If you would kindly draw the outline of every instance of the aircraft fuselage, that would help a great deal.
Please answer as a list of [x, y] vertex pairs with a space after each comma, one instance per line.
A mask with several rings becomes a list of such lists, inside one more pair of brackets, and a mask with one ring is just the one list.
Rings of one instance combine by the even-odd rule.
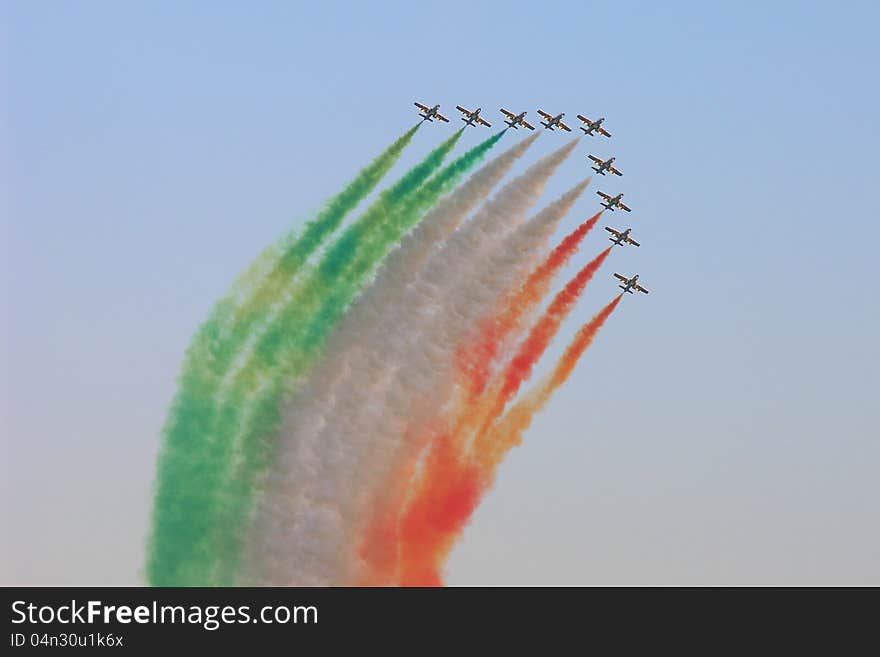
[[440, 105], [438, 104], [425, 111], [421, 114], [423, 121], [427, 120], [433, 122], [434, 118], [438, 115]]
[[547, 120], [544, 124], [547, 129], [552, 130], [556, 127], [558, 127], [560, 123], [564, 117], [564, 112], [558, 115]]
[[623, 194], [621, 193], [607, 201], [606, 208], [607, 208], [613, 211], [620, 203], [622, 199]]
[[637, 274], [630, 279], [625, 282], [625, 285], [618, 286], [623, 289], [625, 293], [627, 292], [633, 294], [633, 289], [636, 285], [639, 277]]
[[597, 166], [593, 167], [594, 170], [602, 175], [606, 175], [606, 171], [609, 171], [612, 165], [615, 160], [613, 157], [608, 160], [600, 163]]
[[462, 120], [465, 121], [466, 125], [475, 125], [475, 121], [479, 118], [479, 115], [481, 111], [481, 108], [477, 108], [474, 112], [472, 112], [465, 117], [462, 117]]
[[605, 119], [601, 118], [593, 122], [588, 123], [584, 133], [591, 135], [600, 128]]

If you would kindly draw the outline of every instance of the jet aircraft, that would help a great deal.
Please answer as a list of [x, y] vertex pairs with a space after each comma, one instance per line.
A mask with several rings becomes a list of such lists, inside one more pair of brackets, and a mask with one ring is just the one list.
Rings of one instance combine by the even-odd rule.
[[420, 103], [416, 102], [413, 104], [420, 109], [420, 116], [422, 117], [422, 121], [432, 121], [436, 118], [445, 122], [449, 122], [449, 119], [439, 113], [440, 104], [437, 104], [430, 108]]
[[514, 129], [518, 129], [519, 125], [521, 125], [530, 130], [535, 130], [534, 126], [527, 122], [524, 118], [527, 113], [526, 110], [517, 115], [501, 107], [500, 111], [509, 118], [504, 122]]
[[621, 193], [613, 197], [610, 195], [601, 191], [597, 191], [597, 194], [606, 201], [600, 204], [607, 209], [613, 211], [618, 207], [630, 213], [632, 209], [620, 201], [625, 194]]
[[612, 234], [614, 236], [608, 239], [616, 245], [622, 245], [631, 244], [637, 247], [641, 245], [630, 237], [632, 229], [628, 228], [621, 232], [609, 227], [605, 227], [605, 230]]
[[465, 122], [466, 126], [477, 125], [481, 124], [491, 128], [491, 124], [485, 120], [480, 116], [481, 108], [478, 108], [472, 112], [461, 106], [456, 106], [457, 110], [465, 115], [460, 119]]
[[547, 120], [540, 122], [544, 127], [552, 131], [556, 126], [567, 131], [571, 133], [571, 128], [561, 121], [566, 114], [563, 113], [553, 116], [540, 109], [539, 108], [538, 113]]
[[582, 115], [578, 114], [577, 117], [584, 125], [579, 129], [583, 130], [586, 135], [593, 135], [597, 133], [610, 138], [612, 136], [608, 131], [601, 127], [606, 118], [602, 117], [595, 121], [593, 121]]
[[639, 275], [638, 274], [629, 279], [623, 276], [618, 273], [614, 273], [614, 276], [621, 281], [624, 285], [617, 285], [626, 292], [633, 294], [633, 289], [643, 293], [648, 294], [649, 291], [645, 288], [638, 284]]
[[619, 176], [623, 175], [621, 171], [612, 166], [616, 158], [612, 157], [604, 161], [591, 154], [587, 156], [599, 166], [592, 166], [593, 170], [602, 175], [606, 175], [606, 170]]

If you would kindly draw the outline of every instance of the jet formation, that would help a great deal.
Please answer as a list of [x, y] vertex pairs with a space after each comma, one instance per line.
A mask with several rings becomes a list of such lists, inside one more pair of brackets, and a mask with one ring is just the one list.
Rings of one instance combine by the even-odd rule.
[[[593, 120], [582, 114], [576, 114], [577, 119], [583, 124], [579, 128], [588, 136], [601, 136], [611, 138], [611, 133], [604, 128], [605, 116]], [[553, 131], [557, 128], [571, 133], [573, 129], [564, 122], [565, 113], [553, 114], [537, 109], [541, 119], [540, 123], [546, 130]], [[622, 177], [623, 173], [614, 165], [616, 157], [604, 159], [590, 153], [588, 157], [593, 163], [592, 170], [603, 176], [609, 173]], [[517, 113], [501, 107], [500, 112], [505, 116], [504, 123], [515, 130], [521, 127], [534, 131], [536, 127], [526, 120], [527, 110]], [[638, 247], [641, 245], [631, 237], [632, 228], [620, 230], [606, 225], [605, 230], [611, 234], [612, 247], [630, 245]], [[456, 108], [462, 115], [461, 120], [468, 126], [479, 126], [492, 127], [482, 116], [480, 107], [472, 111], [458, 104]], [[601, 207], [611, 211], [619, 209], [631, 213], [631, 208], [622, 202], [623, 193], [612, 195], [603, 191], [596, 192], [602, 198]], [[638, 283], [639, 275], [628, 277], [615, 272], [614, 277], [621, 283], [617, 286], [626, 293], [633, 294], [634, 290], [648, 295], [648, 290]], [[439, 103], [431, 107], [418, 102], [414, 102], [423, 121], [431, 122], [435, 119], [448, 123], [449, 119], [441, 114]]]

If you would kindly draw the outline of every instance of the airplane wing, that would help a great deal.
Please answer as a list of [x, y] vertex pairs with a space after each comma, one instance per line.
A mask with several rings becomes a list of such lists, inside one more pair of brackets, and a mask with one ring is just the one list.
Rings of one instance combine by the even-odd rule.
[[470, 114], [471, 112], [465, 108], [457, 104], [456, 109], [463, 113]]
[[643, 293], [648, 294], [649, 292], [647, 289], [638, 284], [636, 284], [635, 287], [635, 289]]
[[429, 108], [417, 102], [415, 102], [414, 105], [418, 107], [420, 109], [427, 112], [428, 110], [429, 112]]
[[528, 122], [524, 120], [521, 122], [523, 126], [531, 130], [533, 130], [536, 128]]
[[516, 115], [509, 111], [501, 107], [500, 111], [508, 117], [511, 118], [515, 118]]
[[608, 194], [600, 191], [597, 191], [596, 193], [606, 200], [610, 200], [612, 198], [611, 195]]
[[618, 279], [623, 282], [628, 282], [629, 279], [617, 273], [614, 273], [614, 276]]
[[588, 159], [590, 159], [596, 163], [599, 164], [603, 163], [602, 162], [602, 160], [598, 158], [591, 154], [587, 156], [590, 158]]
[[491, 124], [481, 117], [477, 117], [479, 122], [487, 127], [491, 127]]
[[627, 242], [637, 247], [641, 246], [640, 245], [639, 243], [631, 238], [627, 238]]
[[620, 208], [628, 212], [631, 212], [631, 208], [621, 202], [619, 202], [618, 205]]
[[434, 116], [439, 119], [445, 122], [449, 122], [449, 119], [446, 117], [438, 113]]
[[540, 109], [537, 110], [540, 115], [547, 119], [552, 119], [553, 117], [549, 114]]
[[609, 227], [605, 227], [605, 230], [612, 234], [616, 237], [618, 237], [622, 234], [620, 232], [616, 230]]
[[610, 169], [611, 172], [619, 176], [623, 176], [622, 172], [615, 168], [616, 167], [611, 166]]
[[581, 122], [586, 123], [592, 123], [592, 121], [588, 118], [582, 115], [578, 114], [577, 117]]
[[611, 137], [611, 133], [606, 130], [605, 129], [600, 127], [598, 130], [599, 133], [605, 136], [610, 138]]
[[569, 132], [571, 132], [571, 128], [561, 121], [558, 123], [559, 127], [560, 127]]

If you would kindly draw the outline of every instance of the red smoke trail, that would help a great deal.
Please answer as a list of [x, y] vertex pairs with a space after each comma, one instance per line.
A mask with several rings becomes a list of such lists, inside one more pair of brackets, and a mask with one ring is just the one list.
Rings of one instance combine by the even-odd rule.
[[[384, 492], [385, 501], [380, 503], [373, 509], [358, 550], [363, 566], [362, 573], [355, 585], [360, 586], [380, 586], [390, 584], [398, 578], [400, 536], [400, 509], [406, 506], [411, 483], [419, 480], [419, 461], [415, 460], [404, 467], [403, 472], [396, 481], [389, 482], [389, 490]], [[417, 429], [411, 428], [407, 430], [407, 441], [420, 439], [428, 443], [438, 436], [438, 440], [449, 438], [439, 423], [433, 423], [428, 426], [422, 426]]]
[[[356, 586], [379, 586], [401, 581], [401, 570], [406, 570], [406, 580], [423, 586], [443, 585], [436, 573], [432, 575], [429, 554], [441, 548], [430, 543], [430, 536], [441, 536], [432, 528], [455, 517], [457, 508], [465, 517], [470, 515], [467, 502], [469, 491], [479, 490], [478, 486], [467, 483], [471, 479], [466, 474], [463, 437], [471, 434], [485, 414], [483, 409], [475, 407], [464, 407], [454, 426], [445, 425], [440, 421], [407, 429], [407, 440], [423, 446], [421, 454], [405, 465], [383, 493], [383, 499], [373, 509], [358, 550], [362, 563], [362, 572]], [[412, 562], [404, 564], [401, 558], [401, 546], [405, 543], [425, 557], [414, 566]], [[419, 508], [409, 523], [402, 522], [402, 510], [408, 507]], [[442, 509], [434, 509], [435, 495], [442, 497]], [[419, 535], [426, 537], [425, 544], [420, 545]]]
[[[556, 296], [542, 317], [533, 328], [503, 375], [501, 383], [492, 388], [480, 403], [462, 404], [455, 427], [451, 434], [429, 442], [428, 465], [419, 485], [420, 492], [411, 504], [415, 511], [407, 516], [407, 533], [401, 535], [401, 576], [403, 582], [418, 582], [425, 570], [431, 568], [432, 553], [446, 554], [453, 544], [458, 532], [450, 534], [437, 527], [436, 516], [425, 513], [428, 508], [448, 508], [442, 497], [464, 485], [461, 470], [467, 468], [467, 440], [478, 426], [477, 438], [489, 432], [493, 423], [501, 414], [508, 401], [515, 395], [523, 381], [529, 376], [534, 365], [546, 349], [588, 283], [610, 253], [610, 246], [579, 271]], [[422, 545], [406, 547], [413, 537], [423, 535], [433, 548]], [[434, 448], [459, 457], [432, 458]], [[471, 516], [468, 512], [462, 523]]]
[[443, 585], [440, 569], [462, 527], [466, 524], [482, 497], [484, 488], [479, 467], [461, 461], [460, 452], [448, 435], [432, 442], [421, 475], [416, 483], [415, 494], [411, 497], [400, 522], [400, 560], [399, 581], [402, 586], [432, 586]]
[[[456, 449], [460, 452], [465, 449], [466, 441], [489, 416], [494, 406], [486, 401], [498, 398], [497, 387], [481, 401], [477, 401], [488, 380], [493, 364], [506, 339], [518, 334], [522, 321], [536, 309], [547, 292], [555, 275], [572, 257], [585, 237], [596, 224], [601, 215], [601, 211], [571, 232], [530, 275], [516, 293], [510, 296], [499, 311], [485, 321], [476, 340], [460, 348], [457, 353], [465, 399], [452, 404], [456, 409], [449, 427], [436, 422], [430, 427], [411, 428], [412, 435], [408, 440], [428, 446], [436, 443], [448, 450]], [[375, 517], [370, 521], [359, 549], [364, 574], [358, 582], [362, 585], [375, 585], [392, 580], [397, 566], [399, 537], [398, 514], [405, 505], [408, 487], [418, 464], [414, 462], [408, 465], [403, 474], [399, 474], [392, 490], [386, 491], [384, 499], [392, 501], [374, 509]], [[566, 309], [561, 301], [556, 302], [557, 313], [567, 313], [591, 276], [607, 256], [604, 252], [580, 273], [559, 296], [570, 300]], [[468, 385], [469, 373], [483, 380], [477, 385]], [[503, 409], [502, 403], [495, 413], [500, 414]], [[542, 350], [535, 352], [535, 360]]]
[[494, 481], [497, 469], [509, 450], [520, 443], [535, 414], [542, 410], [553, 394], [568, 378], [580, 358], [592, 342], [621, 299], [620, 294], [578, 332], [551, 374], [500, 419], [488, 418], [467, 455], [461, 451], [460, 444], [445, 436], [432, 443], [423, 471], [416, 483], [409, 503], [402, 514], [400, 540], [400, 581], [401, 585], [420, 586], [436, 585], [442, 582], [439, 575], [441, 568], [475, 509]]
[[490, 412], [483, 430], [502, 413], [504, 407], [517, 392], [524, 381], [531, 375], [532, 369], [557, 333], [562, 323], [572, 309], [586, 286], [611, 252], [612, 247], [608, 247], [576, 274], [556, 296], [542, 317], [532, 329], [505, 371], [499, 393], [495, 397], [494, 406]]
[[542, 410], [554, 394], [567, 380], [582, 356], [592, 343], [599, 331], [616, 308], [623, 296], [621, 293], [579, 330], [550, 375], [527, 394], [516, 404], [493, 426], [492, 430], [478, 437], [473, 449], [472, 460], [479, 462], [481, 468], [491, 482], [494, 476], [495, 471], [509, 450], [521, 443], [523, 433], [528, 429], [535, 414]]
[[[468, 438], [486, 433], [534, 367], [589, 282], [611, 251], [610, 246], [579, 271], [557, 295], [531, 331], [502, 377], [502, 383], [494, 385], [481, 401], [474, 397], [456, 404], [452, 425], [445, 429], [441, 426], [423, 427], [417, 440], [427, 446], [427, 462], [413, 487], [425, 492], [412, 498], [410, 504], [422, 509], [407, 526], [398, 526], [395, 520], [406, 505], [406, 483], [410, 481], [417, 464], [413, 463], [406, 469], [405, 482], [399, 479], [394, 489], [385, 496], [394, 503], [381, 505], [366, 531], [360, 551], [366, 574], [360, 583], [375, 584], [388, 580], [398, 562], [398, 545], [413, 543], [418, 535], [445, 537], [449, 533], [429, 528], [461, 505], [441, 503], [448, 486], [450, 491], [457, 491], [463, 486], [460, 469], [466, 468]], [[599, 219], [598, 213], [568, 237], [535, 272], [511, 302], [517, 307], [511, 312], [502, 314], [508, 318], [493, 325], [507, 332], [515, 331], [520, 318], [527, 310], [536, 307], [552, 280], [552, 274], [563, 265], [575, 250], [578, 244]], [[430, 548], [422, 545], [410, 548], [421, 555], [415, 566], [418, 581], [424, 581], [424, 559], [429, 559], [433, 549], [444, 551], [442, 544]], [[400, 577], [413, 577], [412, 562], [401, 560], [403, 571]], [[438, 504], [445, 512], [437, 514], [427, 513]], [[500, 333], [492, 332], [494, 339], [501, 339]], [[491, 363], [490, 359], [486, 364], [487, 372]], [[450, 541], [454, 541], [456, 534], [452, 533]], [[443, 450], [441, 455], [433, 450]]]
[[545, 260], [536, 268], [518, 291], [508, 300], [504, 302], [501, 310], [484, 320], [475, 341], [464, 344], [457, 352], [459, 367], [467, 381], [466, 386], [470, 398], [474, 399], [484, 392], [491, 374], [491, 370], [505, 341], [519, 326], [523, 319], [533, 312], [548, 291], [554, 277], [576, 252], [582, 242], [598, 221], [604, 211], [600, 211], [581, 224], [561, 241]]

